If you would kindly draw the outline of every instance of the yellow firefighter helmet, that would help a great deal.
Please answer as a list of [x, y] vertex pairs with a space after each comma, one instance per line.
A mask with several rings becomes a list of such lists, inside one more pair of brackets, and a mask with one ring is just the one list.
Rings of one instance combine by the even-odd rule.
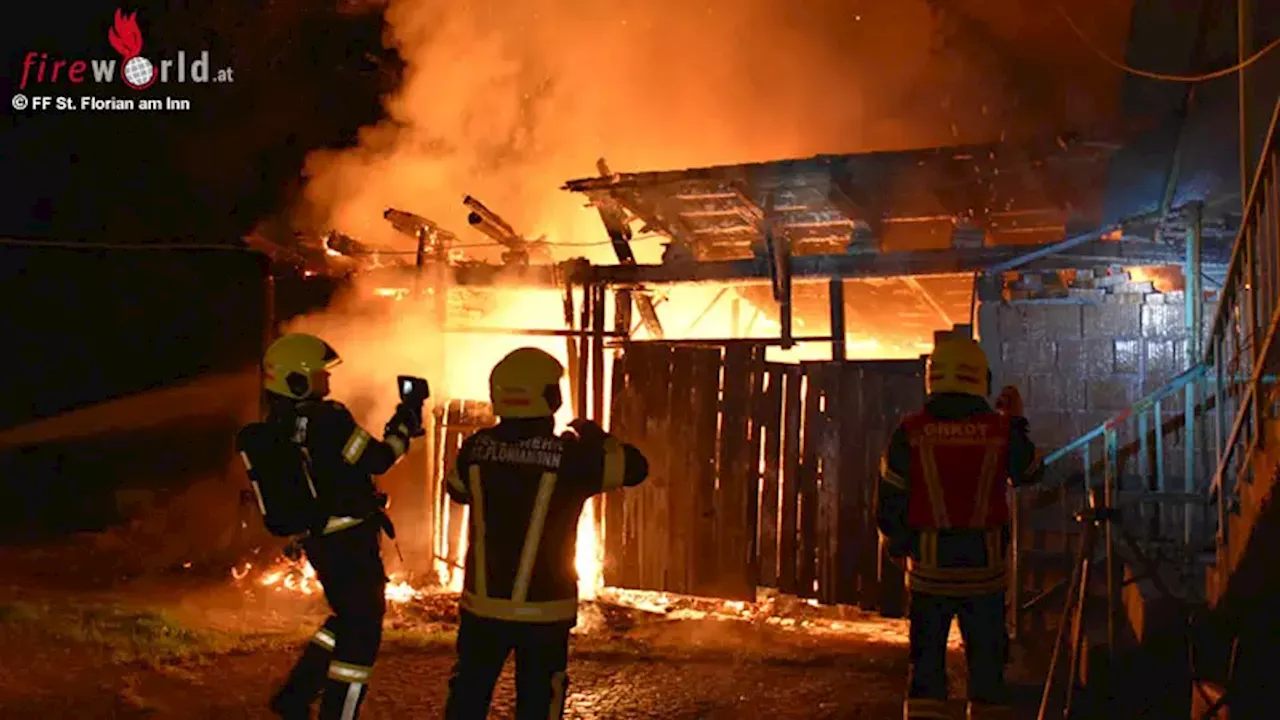
[[536, 348], [524, 347], [511, 352], [494, 367], [490, 376], [490, 394], [495, 415], [502, 418], [535, 418], [552, 417], [562, 404], [560, 385], [564, 370], [560, 362], [548, 353]]
[[313, 335], [301, 333], [290, 333], [282, 336], [273, 342], [266, 351], [263, 363], [263, 385], [266, 390], [289, 398], [302, 399], [327, 393], [327, 383], [323, 383], [318, 376], [342, 362], [337, 353], [328, 343]]
[[933, 352], [928, 358], [926, 387], [929, 394], [942, 393], [957, 393], [985, 397], [990, 393], [990, 375], [988, 358], [978, 342], [970, 338], [961, 336], [950, 336], [937, 341]]

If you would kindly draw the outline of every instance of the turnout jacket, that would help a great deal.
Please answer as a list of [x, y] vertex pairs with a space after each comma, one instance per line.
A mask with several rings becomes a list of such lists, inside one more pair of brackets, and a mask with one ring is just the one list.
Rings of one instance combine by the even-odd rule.
[[[349, 410], [338, 401], [297, 401], [271, 395], [266, 423], [280, 426], [291, 434], [292, 442], [303, 450], [314, 489], [318, 518], [316, 527], [311, 530], [313, 535], [325, 535], [352, 527], [376, 516], [380, 522], [385, 502], [373, 481], [373, 476], [388, 472], [408, 450], [410, 429], [396, 417], [389, 423], [384, 440], [378, 440], [358, 424]], [[249, 444], [243, 432], [237, 439], [238, 449], [246, 454], [246, 460], [256, 465], [254, 458], [257, 453], [270, 452], [275, 448], [245, 447]]]
[[908, 584], [914, 592], [950, 596], [972, 596], [1002, 592], [1005, 587], [1009, 528], [1008, 485], [1019, 486], [1037, 483], [1043, 474], [1038, 452], [1029, 438], [1027, 419], [999, 414], [982, 398], [961, 394], [931, 394], [922, 410], [906, 417], [896, 429], [882, 458], [877, 497], [877, 522], [893, 557], [908, 557]]
[[497, 426], [478, 431], [463, 443], [454, 469], [448, 474], [446, 492], [456, 502], [470, 505], [469, 535], [461, 608], [479, 616], [510, 621], [538, 623], [577, 621], [577, 578], [575, 559], [577, 525], [586, 501], [595, 494], [641, 483], [648, 475], [647, 461], [637, 449], [608, 435], [597, 441], [555, 436], [551, 418], [505, 419]]

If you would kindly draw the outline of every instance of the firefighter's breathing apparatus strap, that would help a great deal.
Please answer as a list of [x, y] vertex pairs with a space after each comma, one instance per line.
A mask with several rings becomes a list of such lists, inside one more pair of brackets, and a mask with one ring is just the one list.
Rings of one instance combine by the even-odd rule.
[[386, 515], [385, 511], [379, 510], [364, 517], [358, 518], [348, 516], [330, 517], [321, 533], [317, 534], [309, 530], [290, 537], [288, 545], [296, 545], [300, 546], [302, 542], [313, 537], [322, 537], [355, 527], [376, 516], [382, 516], [384, 521], [380, 523], [380, 530], [391, 539], [401, 563], [403, 564], [404, 558], [397, 539], [389, 519]]

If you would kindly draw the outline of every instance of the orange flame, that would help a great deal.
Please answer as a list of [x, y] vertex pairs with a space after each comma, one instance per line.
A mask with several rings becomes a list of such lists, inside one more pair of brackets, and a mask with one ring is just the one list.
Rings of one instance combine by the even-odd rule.
[[136, 22], [136, 12], [126, 15], [118, 8], [114, 17], [114, 25], [108, 30], [108, 38], [114, 49], [122, 55], [124, 59], [128, 60], [139, 55], [143, 46], [143, 40], [141, 32]]
[[[307, 560], [295, 561], [285, 559], [262, 572], [254, 581], [258, 586], [278, 592], [288, 591], [307, 596], [324, 592], [313, 568]], [[423, 597], [424, 593], [400, 578], [394, 572], [390, 577], [385, 590], [386, 601], [397, 603], [404, 603]], [[249, 561], [241, 565], [233, 568], [231, 573], [234, 581], [241, 582], [251, 574], [254, 566]]]

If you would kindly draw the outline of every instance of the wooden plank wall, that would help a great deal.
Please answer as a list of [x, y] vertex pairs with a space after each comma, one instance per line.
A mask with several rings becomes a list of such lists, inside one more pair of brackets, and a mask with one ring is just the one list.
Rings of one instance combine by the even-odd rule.
[[650, 460], [650, 480], [638, 488], [610, 493], [605, 510], [605, 581], [606, 585], [751, 600], [761, 585], [827, 603], [856, 604], [892, 615], [901, 614], [904, 594], [901, 570], [883, 555], [872, 511], [880, 455], [898, 419], [924, 402], [922, 361], [823, 362], [786, 365], [763, 362], [763, 348], [745, 343], [705, 346], [660, 342], [634, 342], [616, 363], [611, 426], [618, 436], [640, 448]]
[[615, 362], [615, 372], [622, 376], [615, 388], [611, 432], [640, 448], [650, 463], [650, 479], [637, 489], [614, 491], [605, 500], [605, 585], [751, 600], [755, 600], [757, 523], [759, 444], [749, 427], [756, 408], [753, 388], [763, 382], [763, 351], [749, 344], [720, 347], [697, 347], [657, 341], [631, 344], [626, 353]]
[[[893, 616], [902, 613], [904, 591], [901, 567], [889, 561], [880, 544], [873, 511], [880, 456], [899, 418], [924, 403], [923, 364], [919, 361], [860, 361], [840, 363], [824, 362], [804, 363], [797, 368], [768, 367], [767, 378], [781, 377], [782, 413], [781, 451], [766, 460], [766, 483], [777, 487], [781, 512], [776, 524], [763, 513], [761, 537], [779, 537], [777, 565], [762, 545], [760, 584], [777, 586], [780, 590], [825, 603], [855, 604]], [[782, 467], [780, 480], [772, 480], [770, 466]], [[765, 487], [761, 497], [772, 496], [773, 487]]]

